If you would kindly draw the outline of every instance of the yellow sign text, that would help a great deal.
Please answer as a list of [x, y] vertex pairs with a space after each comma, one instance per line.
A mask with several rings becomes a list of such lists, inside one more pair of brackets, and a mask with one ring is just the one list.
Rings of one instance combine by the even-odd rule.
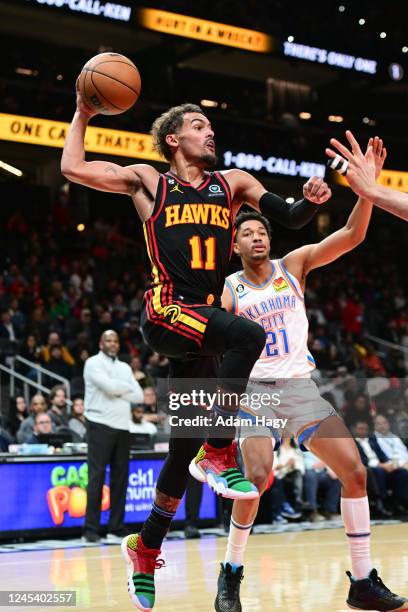
[[272, 48], [272, 38], [264, 33], [234, 26], [205, 20], [180, 14], [155, 9], [143, 8], [139, 12], [139, 23], [145, 28], [161, 32], [180, 36], [217, 44], [225, 45], [251, 51], [264, 53], [269, 52]]
[[[153, 148], [151, 136], [147, 134], [130, 132], [91, 126], [87, 128], [85, 139], [85, 150], [89, 152], [156, 161], [164, 161]], [[10, 141], [53, 147], [62, 148], [69, 128], [69, 123], [38, 118], [5, 114], [0, 113], [0, 139]]]

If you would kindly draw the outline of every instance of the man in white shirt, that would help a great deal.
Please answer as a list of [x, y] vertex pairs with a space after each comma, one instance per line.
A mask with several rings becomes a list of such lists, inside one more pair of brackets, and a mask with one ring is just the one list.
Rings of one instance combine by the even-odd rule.
[[404, 467], [408, 469], [408, 450], [407, 448], [401, 439], [390, 431], [390, 424], [388, 420], [385, 416], [379, 414], [375, 417], [374, 424], [375, 429], [374, 434], [380, 447], [386, 455], [390, 458], [393, 463], [394, 467]]
[[130, 419], [129, 429], [130, 433], [136, 433], [149, 434], [153, 437], [157, 432], [157, 428], [155, 424], [147, 419], [145, 415], [145, 410], [143, 405], [133, 405], [132, 408], [131, 421]]
[[87, 505], [84, 538], [87, 542], [98, 542], [100, 538], [99, 533], [102, 490], [105, 478], [106, 466], [110, 464], [110, 515], [108, 527], [108, 536], [124, 537], [125, 528], [123, 524], [128, 477], [129, 447], [129, 423], [131, 403], [139, 403], [143, 401], [143, 391], [134, 378], [130, 366], [116, 358], [119, 351], [119, 339], [116, 331], [108, 330], [102, 334], [99, 345], [100, 352], [86, 361], [84, 369], [85, 393], [85, 414], [87, 425], [88, 449], [88, 470]]

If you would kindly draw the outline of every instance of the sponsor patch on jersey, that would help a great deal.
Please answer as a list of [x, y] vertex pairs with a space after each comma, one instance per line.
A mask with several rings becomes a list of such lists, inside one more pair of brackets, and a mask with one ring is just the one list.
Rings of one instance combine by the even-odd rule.
[[273, 281], [273, 287], [276, 292], [279, 292], [289, 288], [286, 280], [282, 277], [279, 277]]
[[217, 184], [211, 184], [209, 187], [209, 191], [213, 194], [224, 195], [224, 193], [220, 186]]
[[222, 190], [220, 186], [213, 183], [213, 184], [208, 187], [208, 191], [211, 192], [208, 194], [211, 199], [211, 196], [224, 195], [225, 197], [225, 194], [223, 190]]

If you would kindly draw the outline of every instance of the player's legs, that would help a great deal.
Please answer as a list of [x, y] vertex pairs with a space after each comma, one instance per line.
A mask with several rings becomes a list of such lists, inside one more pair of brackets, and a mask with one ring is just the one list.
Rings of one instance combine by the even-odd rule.
[[[216, 413], [224, 416], [237, 415], [240, 407], [239, 402], [234, 401], [234, 397], [240, 395], [245, 392], [250, 374], [265, 345], [265, 332], [261, 326], [249, 320], [218, 309], [209, 321], [203, 340], [201, 354], [215, 354], [223, 356], [218, 373], [218, 386], [220, 390], [231, 394], [232, 401], [224, 404], [215, 406]], [[235, 428], [224, 428], [225, 440], [218, 435], [209, 438], [209, 443], [218, 448], [228, 446], [236, 433]]]
[[347, 604], [356, 609], [395, 610], [403, 610], [408, 609], [408, 601], [392, 593], [382, 583], [373, 567], [370, 555], [370, 516], [368, 500], [366, 489], [366, 470], [362, 463], [357, 447], [350, 433], [340, 418], [336, 416], [331, 416], [324, 420], [311, 438], [306, 444], [310, 450], [335, 472], [342, 484], [341, 503], [341, 512], [349, 542], [352, 567], [352, 574], [348, 573], [351, 583]]
[[[154, 576], [155, 570], [161, 566], [159, 557], [161, 545], [165, 537], [186, 489], [189, 473], [189, 463], [203, 443], [204, 438], [182, 438], [177, 436], [177, 431], [172, 428], [168, 455], [159, 475], [156, 488], [155, 500], [149, 515], [142, 527], [141, 532], [127, 537], [122, 541], [122, 552], [128, 567], [128, 591], [133, 604], [139, 609], [147, 611], [154, 607], [155, 599], [155, 591]], [[191, 355], [182, 360], [170, 359], [170, 378], [208, 377], [216, 377], [218, 364], [217, 360], [209, 357], [203, 358]], [[183, 410], [188, 416], [188, 407]]]
[[[251, 500], [234, 500], [227, 547], [224, 563], [221, 563], [215, 606], [216, 612], [241, 612], [241, 607], [239, 590], [243, 575], [243, 569], [244, 555], [249, 535], [259, 507], [259, 498]], [[267, 486], [273, 463], [273, 449], [274, 441], [269, 438], [253, 437], [248, 437], [241, 440], [240, 446], [245, 468], [245, 476], [256, 485], [261, 496]]]
[[[250, 373], [264, 346], [265, 340], [265, 333], [259, 325], [221, 310], [217, 310], [208, 323], [203, 342], [201, 354], [211, 354], [224, 355], [219, 371], [217, 387], [220, 392], [220, 396], [227, 397], [231, 400], [214, 406], [213, 422], [219, 418], [224, 419], [237, 416], [240, 408], [239, 398], [246, 389]], [[244, 480], [235, 460], [235, 449], [232, 443], [236, 434], [236, 427], [226, 425], [213, 428], [206, 443], [190, 466], [190, 472], [195, 478], [208, 483], [210, 487], [219, 494], [233, 499], [258, 497], [257, 489]]]

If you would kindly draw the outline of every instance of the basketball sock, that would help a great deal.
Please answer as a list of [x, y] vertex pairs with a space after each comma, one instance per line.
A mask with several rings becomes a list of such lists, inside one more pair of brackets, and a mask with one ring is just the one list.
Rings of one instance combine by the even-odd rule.
[[369, 574], [373, 567], [370, 555], [370, 518], [368, 496], [360, 498], [341, 498], [341, 513], [349, 543], [351, 558], [353, 577], [359, 580], [366, 578]]
[[238, 523], [231, 517], [227, 548], [224, 563], [230, 563], [233, 568], [236, 568], [243, 565], [244, 555], [248, 539], [253, 523], [245, 525], [242, 525]]
[[153, 505], [149, 516], [143, 525], [140, 533], [144, 544], [147, 548], [160, 549], [162, 543], [169, 529], [172, 519], [174, 518], [175, 512], [170, 512], [163, 509], [153, 503]]

